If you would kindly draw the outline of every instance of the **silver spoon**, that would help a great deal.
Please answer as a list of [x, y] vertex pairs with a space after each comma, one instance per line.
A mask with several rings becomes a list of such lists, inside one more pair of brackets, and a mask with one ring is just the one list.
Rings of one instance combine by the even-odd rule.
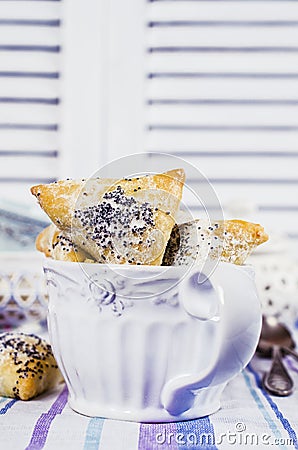
[[273, 359], [270, 371], [264, 375], [263, 381], [263, 385], [266, 390], [272, 394], [280, 396], [287, 396], [292, 393], [294, 384], [282, 361], [282, 357], [284, 353], [289, 354], [298, 360], [298, 354], [292, 350], [295, 346], [295, 344], [289, 331], [285, 326], [281, 324], [273, 317], [267, 318], [263, 316], [262, 330], [257, 350], [259, 355], [267, 357], [271, 355]]
[[296, 348], [295, 347], [295, 343], [290, 332], [286, 326], [282, 324], [274, 317], [267, 317], [263, 316], [261, 335], [259, 341], [257, 350], [260, 356], [268, 357], [272, 357], [272, 349], [273, 345], [279, 345], [281, 348], [283, 353], [290, 355], [298, 361], [298, 353], [292, 349]]

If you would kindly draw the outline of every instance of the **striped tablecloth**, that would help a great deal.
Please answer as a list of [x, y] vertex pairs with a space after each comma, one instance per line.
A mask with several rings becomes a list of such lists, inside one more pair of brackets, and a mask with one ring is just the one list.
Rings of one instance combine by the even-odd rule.
[[228, 384], [223, 394], [221, 409], [213, 415], [195, 420], [169, 424], [141, 424], [96, 418], [91, 418], [80, 415], [71, 410], [67, 403], [67, 389], [63, 384], [55, 391], [43, 395], [29, 402], [24, 402], [12, 399], [0, 398], [0, 450], [33, 450], [46, 449], [61, 450], [68, 449], [77, 450], [81, 449], [88, 450], [165, 450], [196, 449], [267, 448], [298, 449], [298, 364], [287, 358], [286, 363], [290, 369], [297, 389], [290, 397], [282, 398], [270, 396], [261, 388], [261, 380], [264, 370], [268, 369], [270, 362], [255, 357], [248, 367]]

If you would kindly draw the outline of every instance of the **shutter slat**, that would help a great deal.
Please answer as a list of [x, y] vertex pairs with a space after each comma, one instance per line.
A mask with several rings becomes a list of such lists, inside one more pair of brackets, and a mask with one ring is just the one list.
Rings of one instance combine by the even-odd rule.
[[294, 107], [292, 106], [284, 107], [286, 106], [264, 106], [263, 108], [258, 105], [252, 105], [251, 107], [234, 105], [231, 106], [225, 105], [221, 108], [217, 105], [210, 106], [202, 105], [191, 105], [187, 106], [175, 105], [153, 105], [149, 108], [148, 115], [148, 122], [151, 123], [165, 124], [169, 123], [186, 125], [190, 124], [211, 125], [233, 125], [254, 124], [254, 123], [266, 125], [297, 125], [298, 105]]
[[[281, 212], [283, 206], [286, 211], [286, 208], [292, 208], [291, 214], [296, 213], [297, 215], [297, 197], [298, 183], [294, 184], [268, 183], [266, 184], [258, 182], [255, 179], [254, 183], [229, 183], [225, 183], [213, 178], [210, 178], [221, 205], [225, 209], [228, 204], [240, 199], [251, 204], [255, 204], [256, 210], [260, 204], [265, 214], [266, 209], [275, 208], [279, 207]], [[189, 207], [200, 206], [200, 202], [190, 194], [186, 187], [183, 200]], [[190, 187], [195, 188], [195, 183], [191, 183]], [[212, 203], [207, 205], [205, 201], [205, 206], [212, 207]], [[277, 214], [276, 221], [281, 219]], [[285, 232], [287, 229], [287, 224], [285, 223]], [[199, 185], [197, 185], [197, 189], [199, 189]]]
[[[12, 123], [21, 123], [25, 120], [29, 124], [32, 120], [35, 123], [55, 123], [57, 120], [57, 107], [55, 104], [54, 106], [34, 104], [30, 105], [30, 117], [27, 117], [28, 111], [28, 104], [21, 104], [17, 105], [13, 104], [1, 103], [0, 101], [0, 114], [1, 122]], [[0, 86], [1, 84], [1, 78], [0, 80]]]
[[[58, 171], [58, 165], [57, 158], [53, 157], [52, 158], [46, 157], [30, 157], [26, 156], [22, 157], [15, 157], [1, 156], [1, 173], [4, 178], [17, 178], [21, 179], [30, 177], [34, 178], [37, 176], [41, 178], [52, 178], [54, 173], [55, 175]], [[23, 170], [25, 166], [26, 170]]]
[[56, 132], [48, 131], [34, 130], [36, 131], [9, 130], [5, 130], [1, 129], [0, 132], [0, 137], [1, 149], [10, 150], [20, 149], [33, 150], [35, 149], [40, 150], [44, 149], [53, 148], [57, 149], [59, 146], [59, 140]]
[[292, 99], [298, 97], [298, 79], [289, 79], [284, 82], [278, 80], [266, 79], [268, 80], [260, 79], [207, 79], [203, 78], [201, 79], [152, 79], [147, 81], [147, 95], [149, 99], [164, 98], [173, 98], [177, 99], [192, 98], [215, 98], [248, 99], [252, 98], [279, 99]]
[[[225, 156], [215, 155], [205, 156], [197, 155], [191, 160], [188, 155], [188, 161], [194, 161], [203, 173], [209, 178], [213, 178], [217, 179], [222, 178], [232, 179], [237, 177], [237, 179], [241, 178], [245, 179], [249, 178], [254, 179], [261, 179], [265, 181], [273, 179], [279, 180], [294, 179], [298, 179], [297, 167], [298, 165], [298, 152], [292, 157], [288, 157], [286, 158], [282, 156], [276, 157], [271, 156], [265, 157], [261, 157], [256, 155], [250, 157], [242, 155], [243, 156]], [[163, 155], [159, 160], [164, 164], [171, 165], [171, 159]], [[154, 157], [158, 159], [158, 155]], [[263, 168], [269, 168], [266, 170]]]
[[61, 56], [57, 53], [27, 52], [8, 52], [0, 54], [0, 71], [11, 71], [50, 72], [55, 72], [60, 65], [59, 61]]
[[152, 151], [156, 150], [163, 151], [168, 149], [179, 150], [183, 149], [186, 151], [194, 148], [198, 149], [227, 150], [232, 149], [236, 150], [244, 148], [250, 150], [259, 150], [268, 151], [284, 149], [290, 151], [297, 151], [298, 133], [292, 132], [287, 134], [280, 132], [275, 132], [271, 135], [267, 132], [258, 132], [256, 137], [255, 132], [234, 131], [218, 132], [210, 131], [202, 132], [190, 131], [186, 132], [160, 131], [147, 132], [146, 143], [146, 151]]
[[58, 86], [57, 80], [45, 79], [36, 79], [32, 80], [30, 79], [6, 78], [2, 78], [0, 81], [0, 97], [50, 97], [52, 98], [57, 96]]
[[221, 39], [219, 43], [218, 34], [218, 30], [214, 29], [199, 27], [170, 28], [160, 27], [149, 28], [148, 37], [148, 47], [163, 46], [193, 46], [194, 42], [203, 46], [254, 46], [258, 47], [267, 46], [289, 46], [298, 41], [298, 25], [297, 28], [291, 28], [285, 31], [284, 27], [278, 28], [259, 28], [251, 30], [244, 28], [225, 28], [220, 30]]
[[22, 20], [27, 19], [31, 20], [36, 19], [42, 20], [49, 19], [59, 19], [61, 16], [61, 2], [55, 1], [31, 1], [23, 0], [25, 1], [11, 0], [2, 0], [0, 3], [0, 17], [2, 18], [11, 19], [15, 20], [20, 19]]
[[0, 39], [1, 45], [6, 44], [19, 43], [23, 45], [26, 44], [28, 45], [39, 44], [41, 41], [43, 45], [57, 45], [57, 36], [53, 28], [47, 27], [26, 27], [26, 28], [18, 26], [2, 26], [0, 21]]
[[147, 73], [162, 72], [209, 72], [246, 72], [248, 73], [253, 71], [255, 73], [262, 72], [277, 73], [292, 72], [297, 73], [298, 69], [298, 59], [296, 54], [285, 54], [281, 53], [274, 57], [269, 54], [230, 54], [225, 54], [218, 52], [216, 53], [207, 53], [194, 57], [194, 54], [180, 54], [178, 59], [176, 54], [168, 53], [161, 54], [155, 53], [148, 55], [146, 62], [146, 69]]
[[256, 1], [252, 2], [240, 1], [236, 2], [230, 1], [212, 2], [206, 1], [194, 2], [190, 1], [182, 2], [153, 2], [148, 9], [148, 21], [161, 20], [188, 20], [192, 21], [197, 20], [263, 20], [298, 20], [298, 6], [297, 2], [289, 2], [285, 1], [281, 2]]

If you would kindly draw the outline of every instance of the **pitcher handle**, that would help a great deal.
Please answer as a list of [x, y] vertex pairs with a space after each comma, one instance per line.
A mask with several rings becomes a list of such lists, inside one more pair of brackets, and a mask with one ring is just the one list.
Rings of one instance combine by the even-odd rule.
[[214, 372], [220, 353], [221, 344], [223, 336], [222, 317], [223, 307], [224, 303], [223, 292], [220, 286], [216, 286], [203, 274], [196, 268], [190, 274], [180, 283], [179, 290], [179, 295], [182, 306], [187, 314], [195, 318], [200, 321], [213, 321], [216, 329], [216, 334], [212, 337], [216, 340], [215, 345], [216, 350], [213, 354], [208, 366], [206, 367], [197, 374], [182, 375], [169, 380], [162, 389], [161, 398], [162, 406], [172, 415], [177, 417], [192, 407], [195, 399], [195, 395], [193, 391], [210, 386]]

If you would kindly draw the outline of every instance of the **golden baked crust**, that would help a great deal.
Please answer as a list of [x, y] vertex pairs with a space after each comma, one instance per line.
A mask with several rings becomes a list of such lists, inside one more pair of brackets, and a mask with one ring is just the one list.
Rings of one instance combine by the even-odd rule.
[[73, 214], [76, 208], [77, 201], [79, 203], [81, 197], [85, 198], [87, 203], [87, 198], [90, 205], [95, 205], [109, 187], [115, 183], [116, 179], [111, 179], [97, 178], [86, 182], [86, 179], [78, 180], [73, 180], [69, 179], [65, 180], [61, 180], [53, 183], [33, 186], [31, 189], [31, 193], [36, 197], [41, 207], [46, 213], [54, 224], [61, 230], [65, 229], [70, 230]]
[[72, 242], [93, 256], [97, 262], [160, 265], [162, 261], [163, 255], [175, 221], [175, 216], [180, 204], [185, 177], [183, 169], [177, 169], [165, 173], [121, 180], [95, 178], [87, 181], [76, 181], [68, 180], [46, 185], [35, 186], [30, 190], [37, 198], [40, 205], [59, 229], [65, 231], [70, 234]]
[[63, 380], [62, 376], [58, 368], [49, 344], [44, 340], [34, 335], [28, 334], [8, 332], [0, 335], [0, 395], [24, 400], [28, 400], [55, 386], [59, 382]]
[[248, 222], [241, 220], [231, 220], [212, 222], [197, 219], [191, 222], [181, 224], [173, 229], [163, 260], [163, 265], [186, 265], [195, 263], [202, 264], [209, 258], [215, 260], [215, 259], [240, 265], [244, 264], [246, 260], [254, 248], [268, 240], [268, 236], [261, 225]]
[[72, 243], [71, 237], [67, 232], [59, 230], [55, 225], [51, 224], [39, 233], [36, 239], [36, 246], [37, 250], [45, 254], [45, 256], [50, 257], [56, 260], [76, 262], [94, 262], [94, 259], [87, 253], [76, 245]]
[[36, 238], [35, 244], [37, 250], [45, 254], [45, 256], [50, 257], [52, 256], [52, 243], [54, 234], [56, 229], [55, 225], [51, 224], [40, 232]]

